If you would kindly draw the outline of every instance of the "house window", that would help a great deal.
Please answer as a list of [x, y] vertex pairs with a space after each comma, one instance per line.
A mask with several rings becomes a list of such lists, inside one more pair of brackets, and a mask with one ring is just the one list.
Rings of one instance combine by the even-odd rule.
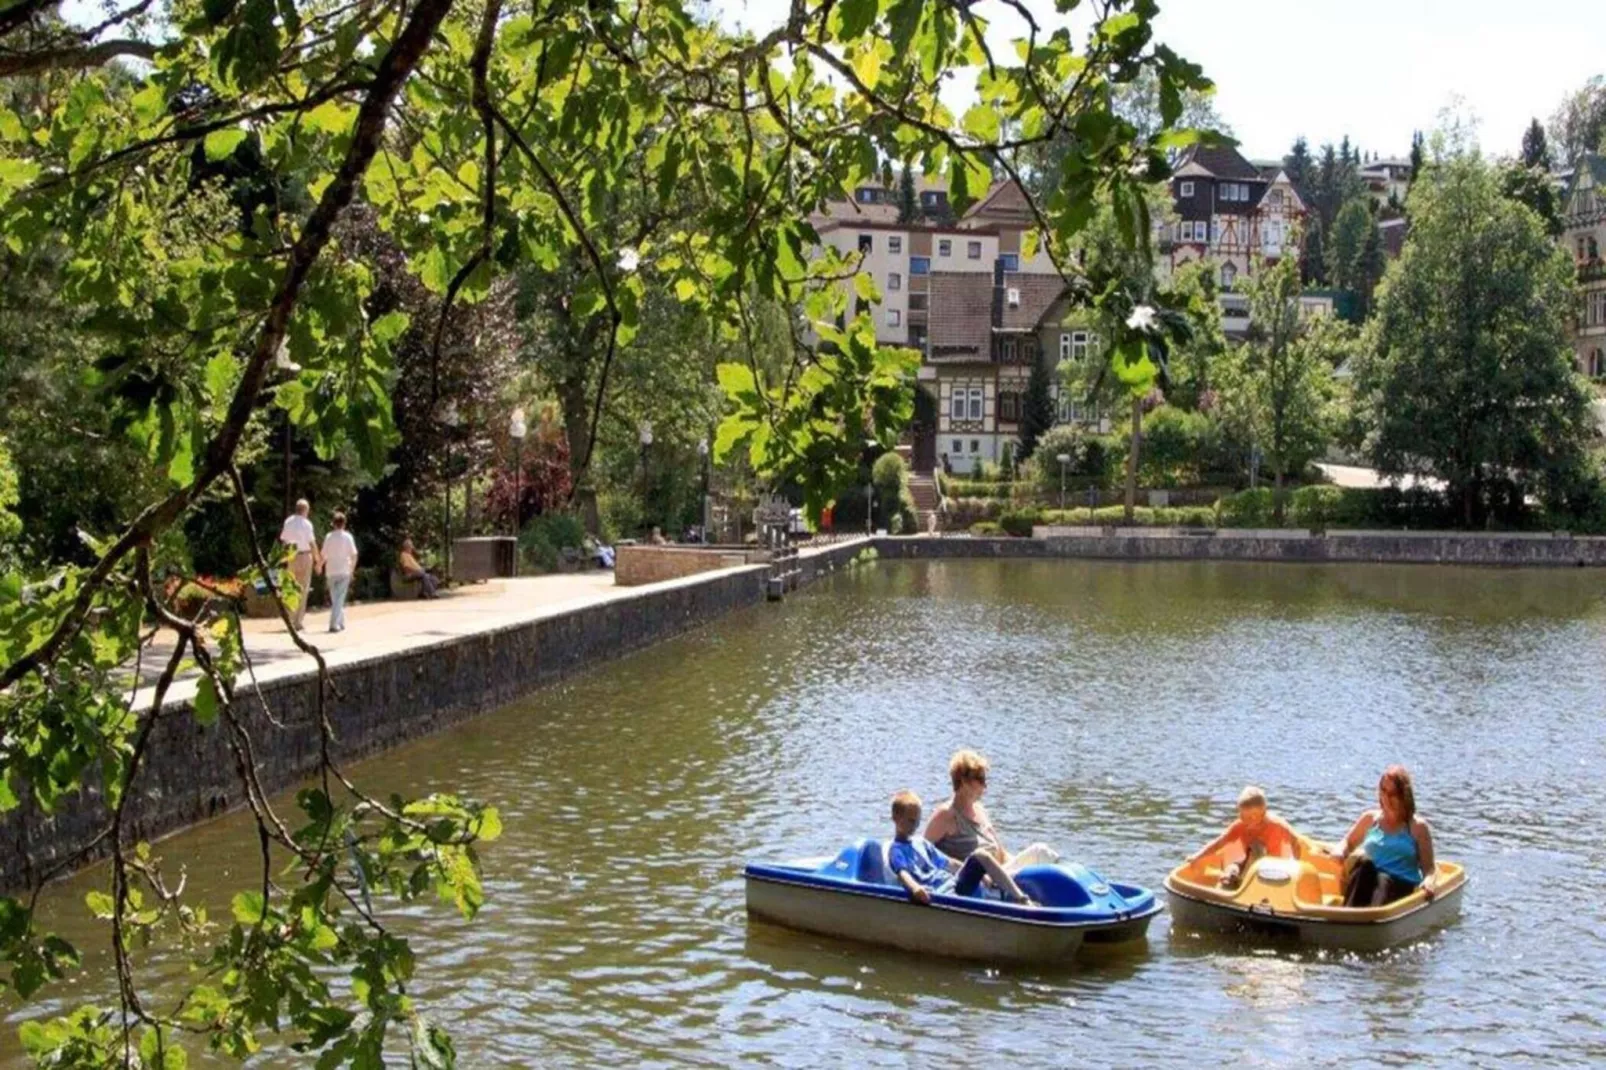
[[1183, 198], [1190, 198], [1194, 196], [1195, 189], [1193, 181], [1181, 181], [1179, 188], [1179, 196]]
[[979, 454], [980, 450], [980, 440], [971, 439], [970, 442], [970, 450], [972, 454]]
[[984, 392], [982, 387], [970, 387], [968, 393], [968, 410], [967, 419], [975, 421], [983, 420], [984, 404]]
[[1018, 422], [1020, 418], [1020, 409], [1021, 397], [1019, 393], [1014, 391], [1006, 391], [999, 394], [999, 417], [1002, 422]]
[[1015, 253], [1005, 253], [1000, 256], [1002, 270], [1007, 273], [1019, 272], [1019, 255]]
[[910, 293], [908, 297], [908, 307], [911, 312], [928, 310], [928, 294], [924, 293]]
[[952, 448], [951, 452], [956, 455], [963, 453], [963, 440], [956, 439], [952, 441]]
[[902, 252], [902, 237], [896, 235], [887, 237], [887, 247], [889, 253], [898, 254]]
[[1279, 207], [1283, 205], [1284, 190], [1274, 190], [1269, 193], [1268, 199], [1270, 206]]
[[1070, 332], [1062, 332], [1059, 337], [1059, 358], [1061, 362], [1071, 359], [1072, 347], [1072, 336]]
[[937, 194], [933, 191], [926, 191], [921, 194], [921, 202], [924, 207], [931, 207], [937, 203]]
[[1012, 363], [1016, 360], [1017, 354], [1017, 344], [1015, 339], [1011, 338], [1006, 338], [1001, 341], [1000, 346], [1000, 354], [1003, 361], [1008, 363]]
[[897, 327], [901, 326], [901, 310], [894, 308], [886, 310], [886, 322], [889, 327]]
[[887, 287], [889, 291], [900, 291], [902, 288], [902, 275], [897, 272], [892, 272], [888, 274]]
[[1606, 351], [1596, 347], [1591, 353], [1589, 360], [1589, 374], [1591, 378], [1599, 378], [1606, 374]]
[[[964, 389], [956, 387], [951, 394], [950, 418], [960, 422], [966, 418], [966, 408], [967, 396]], [[959, 452], [960, 446], [956, 441], [955, 452]]]
[[1235, 266], [1230, 262], [1222, 265], [1221, 272], [1221, 283], [1224, 288], [1231, 289], [1235, 283], [1237, 271]]
[[969, 241], [967, 244], [967, 258], [973, 260], [977, 260], [981, 259], [982, 245], [981, 241]]
[[860, 234], [858, 237], [858, 248], [861, 253], [871, 253], [873, 250], [873, 236], [869, 234]]
[[1070, 334], [1070, 359], [1077, 361], [1085, 359], [1089, 352], [1093, 335], [1085, 331], [1075, 331]]
[[921, 256], [912, 256], [910, 259], [910, 272], [911, 276], [924, 276], [930, 274], [931, 264], [930, 258]]
[[1019, 288], [1012, 287], [1007, 290], [1006, 297], [1007, 303], [1010, 308], [1019, 308], [1021, 299]]
[[856, 192], [856, 198], [860, 204], [869, 204], [874, 203], [876, 199], [874, 189], [867, 187], [861, 187]]
[[951, 256], [952, 248], [951, 240], [947, 239], [942, 239], [938, 241], [938, 257], [947, 257]]

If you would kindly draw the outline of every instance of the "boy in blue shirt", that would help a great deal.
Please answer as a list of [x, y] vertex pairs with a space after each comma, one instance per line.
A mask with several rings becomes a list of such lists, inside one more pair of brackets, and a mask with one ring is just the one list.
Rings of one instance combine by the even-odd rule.
[[929, 904], [932, 891], [961, 896], [972, 896], [985, 880], [1000, 890], [1009, 901], [1028, 906], [1035, 906], [994, 857], [983, 849], [978, 849], [962, 864], [944, 854], [915, 832], [920, 825], [922, 802], [914, 792], [906, 789], [893, 796], [891, 810], [895, 831], [895, 838], [888, 855], [889, 866], [914, 900], [922, 904]]

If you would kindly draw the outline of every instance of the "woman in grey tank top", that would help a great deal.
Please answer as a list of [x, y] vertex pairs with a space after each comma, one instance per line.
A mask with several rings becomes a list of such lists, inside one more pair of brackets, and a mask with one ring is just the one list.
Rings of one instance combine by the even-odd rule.
[[1011, 855], [1002, 844], [980, 800], [986, 790], [989, 764], [983, 755], [967, 749], [955, 753], [948, 764], [954, 796], [935, 809], [925, 831], [925, 838], [950, 858], [963, 859], [983, 848], [1012, 872], [1026, 865], [1057, 861], [1059, 856], [1045, 845], [1035, 844], [1016, 855]]

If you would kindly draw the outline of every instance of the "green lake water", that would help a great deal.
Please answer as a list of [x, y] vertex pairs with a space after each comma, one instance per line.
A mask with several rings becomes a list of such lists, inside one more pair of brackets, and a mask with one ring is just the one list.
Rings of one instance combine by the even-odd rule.
[[[487, 906], [473, 924], [434, 904], [410, 907], [399, 920], [422, 952], [415, 996], [453, 1031], [463, 1066], [932, 1066], [970, 1056], [1009, 1066], [1169, 1065], [1204, 1057], [1234, 1065], [1597, 1063], [1606, 1059], [1606, 777], [1606, 573], [1387, 566], [961, 561], [886, 564], [835, 577], [781, 605], [756, 607], [354, 769], [374, 791], [457, 790], [498, 804], [507, 832], [486, 854]], [[994, 763], [987, 802], [1007, 843], [1044, 840], [1111, 877], [1157, 887], [1170, 867], [1228, 822], [1243, 784], [1264, 786], [1275, 809], [1311, 835], [1335, 839], [1374, 797], [1378, 772], [1395, 760], [1409, 765], [1442, 857], [1465, 862], [1472, 880], [1459, 921], [1415, 945], [1367, 958], [1266, 949], [1174, 931], [1163, 914], [1143, 947], [1052, 971], [937, 961], [785, 931], [745, 917], [742, 863], [828, 853], [860, 835], [888, 835], [887, 798], [911, 786], [932, 805], [945, 797], [947, 756], [960, 745], [980, 748]], [[169, 867], [188, 864], [192, 892], [225, 914], [228, 894], [251, 884], [255, 842], [236, 816], [162, 843]], [[5, 1004], [0, 1066], [17, 1065], [16, 1024], [113, 991], [108, 959], [92, 953], [80, 978], [25, 1008]], [[82, 895], [105, 876], [97, 869], [51, 890], [47, 923], [79, 940], [101, 939], [83, 920]], [[182, 964], [172, 953], [141, 962], [156, 977]], [[298, 1065], [281, 1048], [255, 1064]]]

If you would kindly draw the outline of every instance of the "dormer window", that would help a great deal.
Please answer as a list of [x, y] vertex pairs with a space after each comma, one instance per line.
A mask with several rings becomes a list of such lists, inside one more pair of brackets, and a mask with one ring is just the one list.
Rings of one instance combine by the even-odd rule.
[[1179, 185], [1179, 196], [1185, 198], [1190, 198], [1194, 196], [1194, 182], [1190, 180], [1182, 181]]
[[1011, 308], [1019, 308], [1021, 299], [1020, 289], [1011, 287], [1007, 290], [1006, 297], [1007, 304]]

